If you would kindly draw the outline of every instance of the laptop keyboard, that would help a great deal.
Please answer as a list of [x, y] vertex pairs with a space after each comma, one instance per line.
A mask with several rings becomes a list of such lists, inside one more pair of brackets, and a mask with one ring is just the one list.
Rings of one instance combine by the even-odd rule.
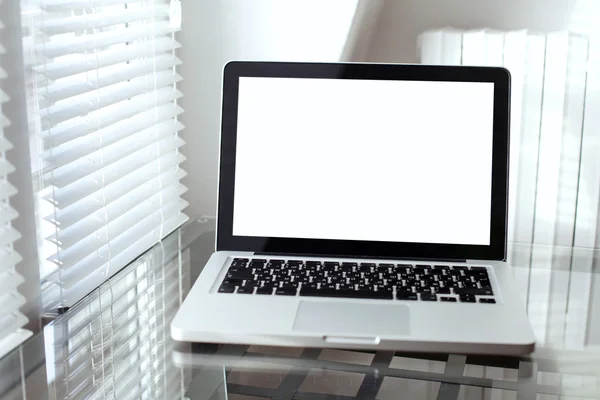
[[299, 260], [235, 258], [228, 270], [218, 290], [219, 293], [232, 293], [258, 295], [302, 296], [321, 297], [394, 300], [484, 303], [496, 303], [486, 267], [476, 266], [460, 266], [417, 264], [374, 263], [306, 261]]

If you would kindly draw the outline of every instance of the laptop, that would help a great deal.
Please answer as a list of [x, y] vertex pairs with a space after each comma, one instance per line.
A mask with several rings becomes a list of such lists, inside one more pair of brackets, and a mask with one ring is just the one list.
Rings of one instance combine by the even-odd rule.
[[521, 355], [534, 351], [535, 338], [509, 267], [505, 264], [507, 249], [507, 205], [510, 102], [510, 73], [503, 68], [344, 63], [229, 62], [224, 69], [216, 249], [171, 323], [171, 336], [178, 341], [451, 353]]

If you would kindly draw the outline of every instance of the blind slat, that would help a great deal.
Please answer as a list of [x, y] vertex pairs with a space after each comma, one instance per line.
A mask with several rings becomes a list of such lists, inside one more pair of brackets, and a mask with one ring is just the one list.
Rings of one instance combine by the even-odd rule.
[[70, 141], [84, 136], [138, 114], [146, 111], [156, 105], [164, 104], [168, 102], [173, 102], [182, 97], [182, 93], [171, 88], [167, 87], [154, 92], [141, 95], [100, 109], [89, 114], [85, 117], [77, 118], [66, 122], [60, 126], [49, 128], [41, 133], [44, 143], [45, 148], [55, 147]]
[[134, 63], [110, 68], [106, 71], [100, 70], [98, 74], [90, 77], [84, 80], [80, 77], [73, 79], [65, 79], [55, 84], [49, 85], [44, 95], [49, 102], [54, 103], [75, 96], [91, 92], [98, 89], [145, 75], [152, 73], [156, 70], [170, 69], [181, 64], [181, 60], [169, 54], [158, 56], [155, 61], [149, 60], [144, 60]]
[[[165, 213], [166, 219], [162, 222], [161, 212], [157, 212], [149, 217], [136, 223], [132, 221], [131, 228], [124, 233], [119, 237], [119, 241], [115, 241], [114, 245], [110, 246], [111, 264], [116, 265], [122, 264], [124, 260], [134, 258], [140, 254], [154, 243], [160, 238], [161, 234], [166, 235], [176, 228], [188, 218], [180, 212], [188, 205], [182, 199], [178, 204], [174, 204], [172, 209], [173, 213], [169, 215]], [[107, 267], [107, 262], [109, 251], [108, 245], [104, 245], [96, 250], [93, 254], [88, 256], [72, 266], [62, 267], [61, 287], [66, 290], [73, 289], [81, 279], [88, 275], [90, 270], [97, 271], [103, 273], [102, 269]], [[54, 279], [57, 277], [52, 277], [49, 279]]]
[[[56, 169], [56, 171], [47, 175], [44, 180], [59, 188], [63, 188], [81, 182], [83, 177], [93, 177], [90, 179], [106, 182], [115, 174], [120, 177], [122, 173], [118, 168], [126, 168], [125, 164], [132, 166], [154, 158], [160, 154], [175, 149], [178, 144], [183, 145], [182, 141], [171, 135], [183, 129], [183, 125], [178, 122], [166, 121], [154, 127], [146, 129], [110, 146], [105, 147], [99, 154], [75, 161], [68, 165]], [[113, 164], [120, 164], [114, 167]]]
[[18, 215], [18, 214], [13, 208], [8, 205], [6, 206], [0, 205], [0, 225], [3, 225], [15, 219]]
[[38, 24], [38, 28], [47, 35], [52, 35], [65, 33], [78, 32], [90, 29], [98, 29], [138, 21], [142, 21], [155, 18], [166, 17], [170, 14], [168, 5], [160, 5], [148, 6], [135, 10], [121, 8], [117, 9], [109, 8], [110, 11], [96, 11], [96, 9], [91, 13], [79, 16], [64, 17], [60, 13], [55, 16], [51, 13]]
[[2, 136], [0, 136], [0, 153], [8, 151], [12, 149], [13, 147], [11, 143], [5, 138]]
[[140, 190], [152, 191], [156, 186], [161, 187], [166, 185], [170, 182], [178, 181], [186, 175], [185, 171], [179, 168], [178, 164], [181, 159], [169, 155], [160, 159], [160, 168], [157, 172], [165, 171], [157, 176], [150, 175], [141, 170], [137, 171], [124, 178], [127, 182], [117, 182], [106, 187], [102, 193], [95, 193], [78, 202], [77, 207], [71, 207], [64, 209], [60, 209], [46, 219], [49, 221], [59, 226], [61, 230], [66, 229], [79, 222], [83, 223], [91, 215], [101, 210], [106, 205], [118, 200], [123, 196], [131, 191]]
[[8, 271], [3, 273], [0, 277], [0, 293], [6, 293], [10, 292], [15, 291], [18, 286], [24, 282], [23, 277], [13, 270]]
[[186, 187], [176, 182], [161, 191], [154, 193], [157, 189], [141, 187], [146, 190], [136, 190], [132, 191], [125, 197], [104, 207], [101, 211], [82, 220], [71, 228], [63, 228], [55, 234], [47, 239], [62, 247], [69, 247], [69, 250], [75, 250], [77, 246], [84, 245], [85, 240], [92, 240], [89, 236], [93, 236], [95, 240], [102, 240], [100, 232], [108, 223], [107, 229], [112, 233], [115, 232], [112, 224], [118, 223], [118, 218], [124, 216], [130, 211], [134, 209], [142, 209], [166, 203], [178, 198], [187, 191]]
[[84, 54], [75, 54], [63, 57], [44, 65], [44, 67], [36, 67], [35, 71], [41, 75], [53, 80], [64, 78], [74, 75], [94, 71], [100, 68], [122, 63], [144, 57], [150, 52], [155, 53], [162, 53], [175, 50], [181, 47], [179, 43], [168, 37], [160, 37], [153, 40], [147, 40], [135, 44], [118, 46], [94, 53], [90, 55]]
[[[89, 8], [89, 0], [38, 0], [36, 2], [38, 6], [49, 12], [64, 11], [71, 11], [73, 10]], [[140, 0], [95, 0], [94, 4], [98, 7], [108, 6], [113, 5], [118, 5], [130, 3], [133, 3]]]
[[0, 266], [0, 272], [4, 272], [12, 268], [22, 260], [21, 256], [17, 252], [12, 249], [3, 250], [0, 255], [2, 262]]
[[21, 237], [19, 233], [14, 229], [11, 227], [7, 227], [9, 228], [3, 228], [5, 229], [0, 228], [0, 248], [3, 248], [13, 243]]
[[[44, 198], [49, 201], [54, 202], [59, 210], [78, 205], [77, 202], [89, 196], [96, 194], [99, 190], [103, 189], [103, 185], [99, 183], [95, 183], [88, 180], [61, 190], [56, 190], [53, 195], [50, 195]], [[135, 164], [130, 165], [132, 170], [131, 174], [137, 179], [141, 179], [145, 176], [149, 178], [155, 176], [161, 172], [162, 163], [155, 162], [153, 151], [142, 159], [134, 158]], [[122, 169], [120, 171], [116, 168], [111, 175], [106, 174], [104, 184], [107, 186], [118, 185], [128, 181], [118, 182], [122, 178], [129, 177], [127, 171]], [[165, 161], [165, 166], [170, 166], [174, 162], [183, 162], [185, 158], [179, 154], [170, 152], [159, 159]], [[183, 145], [183, 141], [178, 141], [172, 150]]]
[[57, 168], [97, 151], [102, 145], [107, 146], [112, 144], [135, 133], [142, 131], [156, 123], [160, 123], [178, 116], [183, 113], [183, 109], [179, 107], [175, 107], [171, 104], [167, 104], [155, 109], [137, 115], [128, 119], [121, 121], [106, 128], [99, 130], [91, 137], [85, 137], [69, 142], [62, 146], [54, 148], [47, 154], [45, 158], [48, 163]]
[[100, 89], [95, 92], [83, 97], [70, 99], [40, 111], [40, 115], [47, 121], [54, 125], [77, 117], [86, 115], [91, 112], [105, 107], [151, 91], [175, 84], [181, 80], [180, 76], [169, 71], [165, 71], [154, 75], [142, 76], [133, 81], [124, 82]]
[[125, 32], [118, 30], [103, 32], [96, 34], [93, 41], [87, 36], [75, 37], [67, 41], [63, 40], [59, 37], [51, 37], [50, 41], [36, 46], [36, 51], [40, 54], [50, 58], [60, 57], [66, 55], [90, 52], [99, 49], [114, 45], [137, 41], [148, 38], [157, 38], [174, 33], [179, 30], [166, 21], [157, 23], [150, 27], [131, 27]]

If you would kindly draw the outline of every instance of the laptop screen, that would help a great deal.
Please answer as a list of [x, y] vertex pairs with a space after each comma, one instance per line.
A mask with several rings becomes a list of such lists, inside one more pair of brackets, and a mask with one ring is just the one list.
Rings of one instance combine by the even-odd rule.
[[490, 245], [494, 95], [494, 82], [481, 82], [239, 77], [237, 135], [233, 211], [233, 235], [238, 236], [482, 245]]

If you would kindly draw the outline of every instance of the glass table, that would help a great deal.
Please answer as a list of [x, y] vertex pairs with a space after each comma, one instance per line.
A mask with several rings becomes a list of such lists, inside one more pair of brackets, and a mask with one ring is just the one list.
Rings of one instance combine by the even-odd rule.
[[521, 292], [538, 339], [536, 352], [526, 357], [493, 357], [452, 354], [410, 354], [385, 351], [353, 351], [333, 349], [289, 348], [237, 345], [176, 343], [169, 336], [170, 322], [214, 248], [214, 218], [193, 219], [159, 243], [69, 310], [60, 310], [45, 327], [42, 333], [35, 335], [12, 353], [0, 360], [0, 399], [229, 399], [233, 400], [292, 399], [600, 399], [600, 251], [592, 249], [511, 243], [509, 262]]

